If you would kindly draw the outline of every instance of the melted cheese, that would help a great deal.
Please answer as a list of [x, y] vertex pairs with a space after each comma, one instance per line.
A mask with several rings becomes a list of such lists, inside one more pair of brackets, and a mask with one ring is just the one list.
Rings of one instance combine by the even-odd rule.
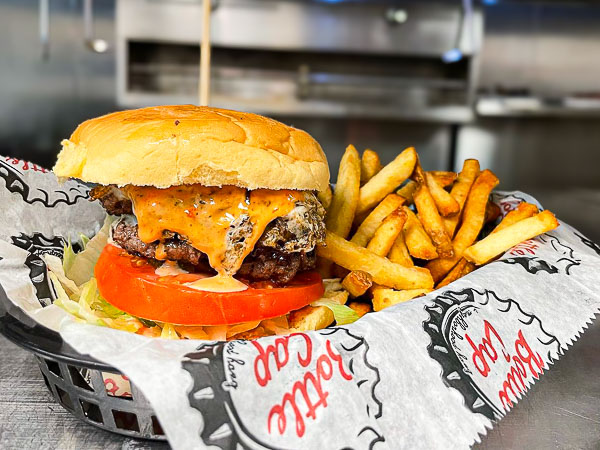
[[[270, 190], [262, 189], [250, 191], [234, 186], [214, 187], [206, 187], [198, 185], [187, 185], [161, 189], [150, 187], [127, 186], [124, 190], [133, 203], [134, 212], [137, 218], [139, 238], [146, 244], [163, 239], [163, 231], [167, 230], [177, 233], [192, 246], [207, 255], [211, 266], [221, 276], [231, 276], [237, 272], [246, 256], [250, 253], [270, 222], [291, 212], [298, 201], [303, 199], [302, 192], [287, 190]], [[244, 239], [235, 239], [234, 245], [231, 241], [231, 234], [245, 226], [250, 228], [249, 232], [243, 234]], [[162, 259], [164, 253], [157, 248], [157, 258]], [[218, 283], [224, 284], [220, 277]]]

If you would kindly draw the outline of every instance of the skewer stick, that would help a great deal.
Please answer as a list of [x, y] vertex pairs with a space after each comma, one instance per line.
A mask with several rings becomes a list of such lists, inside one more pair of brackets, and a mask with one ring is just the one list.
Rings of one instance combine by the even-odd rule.
[[203, 0], [202, 33], [200, 63], [199, 94], [199, 102], [200, 106], [208, 106], [210, 94], [210, 26], [211, 4], [211, 0]]

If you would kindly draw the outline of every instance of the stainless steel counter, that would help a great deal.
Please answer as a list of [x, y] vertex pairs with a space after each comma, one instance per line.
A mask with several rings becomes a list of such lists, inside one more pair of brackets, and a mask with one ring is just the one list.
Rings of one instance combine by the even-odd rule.
[[[529, 393], [475, 448], [480, 449], [600, 449], [600, 322], [596, 322], [580, 340], [551, 369], [532, 389]], [[163, 443], [135, 440], [109, 433], [78, 421], [52, 400], [42, 380], [36, 361], [32, 355], [0, 337], [0, 441], [1, 449], [49, 448], [54, 449], [167, 449], [167, 445]]]

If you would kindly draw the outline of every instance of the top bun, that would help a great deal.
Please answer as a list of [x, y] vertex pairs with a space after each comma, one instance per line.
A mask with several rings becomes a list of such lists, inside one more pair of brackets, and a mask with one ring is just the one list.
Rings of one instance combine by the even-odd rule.
[[53, 169], [58, 178], [71, 177], [88, 182], [103, 184], [150, 186], [162, 188], [185, 184], [199, 184], [207, 186], [233, 185], [250, 189], [264, 188], [271, 189], [324, 190], [329, 184], [329, 171], [326, 158], [319, 144], [307, 133], [268, 118], [254, 114], [191, 105], [151, 107], [117, 112], [89, 120], [79, 125], [69, 140], [62, 140], [63, 148]]

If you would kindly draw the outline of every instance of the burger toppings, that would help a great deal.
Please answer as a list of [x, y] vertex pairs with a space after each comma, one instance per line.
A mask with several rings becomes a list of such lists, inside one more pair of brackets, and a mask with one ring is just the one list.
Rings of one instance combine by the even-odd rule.
[[[124, 218], [114, 223], [112, 230], [112, 240], [121, 247], [131, 253], [146, 257], [150, 259], [178, 261], [195, 267], [197, 272], [206, 272], [211, 270], [206, 255], [180, 239], [176, 237], [148, 243], [143, 242], [138, 235], [138, 226], [134, 220], [131, 220], [131, 216], [125, 216]], [[157, 254], [165, 257], [157, 258]], [[160, 245], [161, 251], [157, 250]]]
[[287, 253], [263, 246], [258, 246], [244, 261], [238, 273], [240, 277], [253, 280], [258, 280], [271, 281], [278, 285], [284, 285], [288, 283], [298, 274], [296, 273], [314, 269], [316, 264], [316, 255], [314, 251], [308, 253], [304, 252]]
[[[112, 241], [129, 252], [156, 261], [155, 265], [159, 266], [159, 260], [177, 261], [184, 269], [198, 273], [214, 273], [215, 266], [221, 266], [222, 273], [229, 274], [237, 273], [241, 278], [255, 281], [264, 280], [279, 285], [285, 285], [299, 273], [315, 267], [314, 247], [324, 239], [323, 208], [312, 192], [260, 190], [250, 191], [234, 187], [210, 188], [193, 185], [166, 189], [127, 187], [122, 190], [111, 186], [98, 186], [91, 191], [92, 197], [100, 200], [109, 213], [116, 215], [134, 210], [137, 217], [125, 215], [113, 225]], [[132, 209], [130, 197], [135, 202]]]
[[98, 199], [109, 214], [117, 216], [125, 214], [132, 214], [132, 205], [130, 200], [115, 186], [108, 186], [98, 185], [90, 191], [90, 198], [94, 200]]
[[[283, 285], [289, 282], [299, 272], [314, 269], [316, 257], [312, 247], [305, 247], [295, 252], [288, 252], [266, 245], [266, 232], [253, 250], [244, 260], [237, 274], [242, 278], [259, 281], [264, 280], [269, 280], [279, 285]], [[114, 223], [112, 231], [112, 241], [131, 253], [145, 257], [152, 260], [159, 260], [155, 256], [160, 245], [166, 256], [166, 262], [177, 261], [182, 268], [191, 272], [206, 273], [214, 273], [205, 254], [196, 249], [186, 242], [176, 237], [146, 244], [138, 238], [137, 225], [131, 216], [125, 216], [120, 220]], [[287, 230], [285, 235], [291, 234], [292, 239], [307, 241], [317, 238], [314, 236], [296, 237]], [[269, 235], [274, 236], [275, 231]], [[280, 234], [282, 239], [285, 234]]]

